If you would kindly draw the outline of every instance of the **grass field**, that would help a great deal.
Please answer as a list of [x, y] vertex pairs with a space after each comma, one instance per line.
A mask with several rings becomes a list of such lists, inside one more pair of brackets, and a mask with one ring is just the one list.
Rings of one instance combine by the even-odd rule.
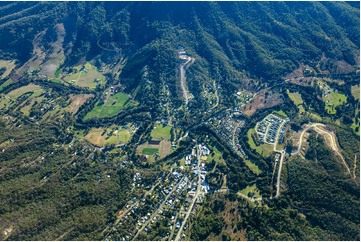
[[95, 106], [84, 118], [86, 120], [90, 119], [94, 117], [99, 118], [112, 117], [116, 115], [122, 111], [124, 107], [131, 105], [130, 102], [126, 102], [128, 101], [128, 97], [126, 94], [119, 92], [112, 96], [107, 100], [107, 102], [100, 106], [98, 102]]
[[299, 113], [301, 114], [305, 112], [305, 110], [303, 106], [302, 105], [304, 101], [303, 100], [301, 94], [297, 92], [293, 93], [289, 92], [289, 90], [287, 90], [287, 93], [289, 97], [294, 103], [298, 108], [299, 109]]
[[262, 172], [261, 171], [257, 165], [248, 160], [244, 160], [245, 163], [250, 170], [257, 175], [258, 175]]
[[104, 133], [104, 128], [92, 128], [89, 132], [84, 138], [84, 139], [93, 144], [99, 147], [101, 147], [105, 145], [106, 133], [105, 131]]
[[95, 96], [92, 94], [79, 94], [77, 95], [70, 95], [71, 102], [68, 106], [66, 110], [69, 112], [74, 113], [76, 113], [81, 105], [83, 105], [89, 98]]
[[29, 97], [35, 97], [40, 95], [44, 93], [44, 91], [40, 86], [33, 84], [29, 84], [29, 85], [21, 87], [12, 91], [7, 95], [15, 99], [24, 94], [29, 92], [33, 92], [31, 96]]
[[220, 163], [225, 165], [226, 164], [223, 158], [222, 159], [222, 154], [216, 147], [212, 147], [213, 151], [207, 158], [207, 161], [205, 162], [209, 163], [212, 162], [213, 159], [216, 163]]
[[273, 112], [279, 116], [286, 118], [288, 117], [286, 113], [282, 110], [278, 110], [280, 111], [275, 111]]
[[[256, 198], [261, 198], [261, 196], [260, 192], [256, 186], [256, 184], [255, 184], [251, 186], [248, 186], [244, 189], [239, 192], [247, 196], [252, 195], [251, 197]], [[251, 193], [253, 194], [250, 194]]]
[[352, 95], [354, 98], [359, 100], [360, 98], [360, 87], [359, 85], [355, 85], [351, 87], [351, 91]]
[[[344, 94], [339, 93], [336, 91], [332, 91], [330, 94], [325, 97], [323, 97], [323, 99], [325, 102], [326, 103], [325, 108], [329, 114], [336, 114], [336, 107], [346, 102], [347, 98]], [[331, 105], [333, 106], [330, 106]]]
[[171, 137], [171, 131], [172, 127], [170, 126], [164, 126], [160, 124], [155, 126], [151, 133], [151, 137], [154, 139], [164, 139], [169, 141]]
[[84, 139], [93, 144], [99, 147], [102, 147], [106, 145], [116, 145], [124, 143], [128, 143], [130, 141], [131, 137], [130, 131], [126, 129], [121, 129], [119, 126], [113, 125], [107, 128], [92, 128], [84, 138]]
[[0, 76], [0, 79], [4, 79], [4, 78], [8, 77], [11, 72], [15, 67], [15, 62], [14, 60], [10, 61], [6, 60], [0, 60], [0, 69], [3, 68], [5, 68], [6, 69], [4, 73]]
[[256, 131], [253, 129], [249, 129], [247, 133], [248, 138], [248, 142], [251, 148], [254, 149], [260, 154], [264, 157], [269, 157], [273, 152], [273, 145], [267, 144], [262, 144], [258, 146], [255, 144], [253, 139], [251, 135], [252, 135], [253, 131], [254, 132]]
[[171, 153], [171, 142], [169, 141], [163, 140], [160, 142], [159, 149], [159, 154], [160, 158], [162, 158], [166, 156]]
[[4, 82], [4, 83], [0, 85], [0, 91], [7, 86], [13, 83], [14, 82], [10, 79], [8, 79], [8, 80]]
[[158, 152], [158, 149], [156, 148], [145, 148], [142, 150], [142, 154], [147, 155], [152, 155]]
[[72, 75], [66, 76], [65, 75], [64, 80], [69, 83], [81, 87], [86, 87], [90, 89], [95, 89], [98, 84], [103, 85], [105, 84], [106, 80], [104, 76], [97, 70], [97, 68], [88, 62], [86, 64], [82, 66], [77, 66], [73, 68], [76, 69], [75, 73], [70, 74]]

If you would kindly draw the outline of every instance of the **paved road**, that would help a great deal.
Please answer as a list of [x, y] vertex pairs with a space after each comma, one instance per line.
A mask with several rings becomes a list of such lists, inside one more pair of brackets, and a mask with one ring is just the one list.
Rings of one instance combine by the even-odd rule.
[[276, 192], [276, 196], [274, 197], [278, 197], [280, 194], [280, 181], [282, 169], [283, 162], [285, 154], [285, 153], [284, 149], [281, 153], [281, 157], [280, 160], [278, 173], [277, 180], [276, 188], [277, 188]]
[[145, 229], [145, 228], [150, 222], [158, 213], [162, 208], [166, 202], [167, 202], [169, 198], [173, 193], [179, 185], [184, 179], [184, 176], [173, 188], [165, 198], [163, 202], [161, 204], [156, 211], [154, 211], [152, 215], [150, 217], [137, 232], [135, 236], [134, 236], [132, 240], [134, 241], [138, 237], [139, 233]]
[[[189, 99], [188, 94], [187, 87], [185, 79], [185, 71], [195, 60], [194, 58], [187, 56], [186, 57], [186, 62], [181, 64], [180, 67], [180, 78], [181, 86], [183, 94], [183, 95], [185, 102], [186, 107], [188, 105]], [[181, 56], [183, 57], [178, 57], [183, 60], [184, 60], [183, 55]]]
[[183, 221], [181, 226], [175, 239], [175, 241], [179, 241], [181, 235], [184, 227], [187, 222], [188, 218], [189, 217], [195, 203], [201, 191], [201, 176], [200, 178], [201, 173], [200, 170], [201, 152], [199, 148], [199, 146], [197, 150], [198, 168], [198, 181], [197, 190], [193, 200], [192, 201], [191, 206], [189, 206], [187, 213], [184, 220]]

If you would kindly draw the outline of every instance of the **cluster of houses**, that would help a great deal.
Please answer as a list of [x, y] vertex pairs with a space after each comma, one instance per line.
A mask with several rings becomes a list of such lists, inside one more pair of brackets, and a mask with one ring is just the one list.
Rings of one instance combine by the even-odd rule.
[[[137, 240], [137, 234], [142, 229], [142, 233], [149, 234], [156, 228], [157, 221], [168, 225], [169, 229], [162, 235], [161, 240], [171, 240], [179, 231], [183, 223], [185, 223], [184, 230], [187, 228], [187, 224], [184, 220], [187, 212], [195, 198], [198, 189], [204, 193], [209, 193], [209, 186], [206, 180], [207, 169], [206, 171], [205, 161], [198, 161], [198, 158], [206, 159], [211, 152], [207, 146], [203, 145], [198, 145], [193, 148], [191, 153], [185, 156], [185, 160], [184, 164], [186, 167], [178, 166], [171, 169], [169, 173], [163, 173], [156, 181], [151, 184], [147, 184], [147, 180], [143, 178], [141, 173], [135, 173], [133, 177], [132, 189], [132, 193], [141, 195], [139, 196], [134, 196], [121, 211], [116, 215], [121, 216], [120, 222], [106, 235], [105, 240]], [[197, 197], [196, 203], [202, 202], [202, 195]], [[192, 208], [192, 213], [197, 208], [195, 204]], [[199, 188], [198, 180], [199, 176], [201, 183]], [[192, 170], [188, 173], [186, 170]]]
[[246, 123], [234, 114], [239, 114], [239, 112], [233, 112], [233, 110], [225, 110], [217, 115], [217, 116], [210, 119], [206, 124], [210, 124], [212, 129], [233, 151], [239, 154], [243, 157], [247, 158], [247, 156], [240, 144], [238, 138], [240, 130]]
[[[284, 134], [286, 128], [289, 122], [289, 119], [284, 119], [272, 114], [271, 114], [266, 117], [260, 122], [257, 123], [256, 127], [256, 131], [259, 138], [260, 142], [264, 143], [273, 144], [276, 142], [281, 143], [283, 142]], [[279, 132], [278, 140], [276, 140], [277, 138], [277, 133]]]

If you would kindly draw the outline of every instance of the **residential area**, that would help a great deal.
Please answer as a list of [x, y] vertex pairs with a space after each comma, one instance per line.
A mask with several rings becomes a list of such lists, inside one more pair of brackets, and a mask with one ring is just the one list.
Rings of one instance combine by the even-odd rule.
[[189, 217], [195, 214], [199, 204], [203, 202], [205, 194], [209, 192], [209, 186], [206, 180], [207, 170], [204, 159], [210, 154], [210, 150], [205, 145], [199, 144], [192, 149], [192, 152], [184, 157], [184, 165], [173, 165], [168, 173], [164, 173], [154, 182], [152, 186], [144, 180], [140, 172], [135, 173], [133, 177], [132, 190], [132, 194], [141, 194], [143, 195], [133, 197], [132, 200], [128, 201], [124, 208], [118, 211], [115, 223], [110, 225], [104, 240], [121, 240], [125, 241], [134, 240], [141, 240], [145, 239], [150, 240], [156, 237], [162, 240], [180, 240], [186, 238]]
[[285, 119], [280, 117], [273, 114], [271, 114], [266, 117], [260, 122], [257, 123], [256, 127], [256, 131], [258, 136], [261, 143], [275, 144], [283, 142], [285, 130], [290, 120], [287, 118]]

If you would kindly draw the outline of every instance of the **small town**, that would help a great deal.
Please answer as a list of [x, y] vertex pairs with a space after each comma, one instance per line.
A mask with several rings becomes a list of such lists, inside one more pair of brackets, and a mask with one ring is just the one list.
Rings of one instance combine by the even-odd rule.
[[160, 233], [164, 230], [159, 230], [160, 225], [165, 227], [164, 233], [158, 235], [164, 240], [180, 240], [186, 238], [187, 228], [187, 223], [189, 216], [194, 215], [198, 207], [202, 202], [205, 194], [209, 192], [210, 188], [206, 180], [206, 176], [207, 172], [205, 164], [205, 160], [210, 153], [209, 147], [199, 144], [192, 149], [192, 152], [184, 157], [184, 166], [174, 164], [168, 174], [163, 173], [155, 182], [152, 187], [144, 183], [141, 173], [135, 173], [133, 177], [132, 192], [135, 194], [140, 191], [145, 191], [143, 195], [133, 197], [122, 210], [119, 210], [117, 214], [118, 218], [116, 222], [110, 226], [113, 228], [106, 235], [105, 240], [121, 240], [125, 241], [134, 240], [138, 240], [141, 235], [148, 234], [155, 230]]

